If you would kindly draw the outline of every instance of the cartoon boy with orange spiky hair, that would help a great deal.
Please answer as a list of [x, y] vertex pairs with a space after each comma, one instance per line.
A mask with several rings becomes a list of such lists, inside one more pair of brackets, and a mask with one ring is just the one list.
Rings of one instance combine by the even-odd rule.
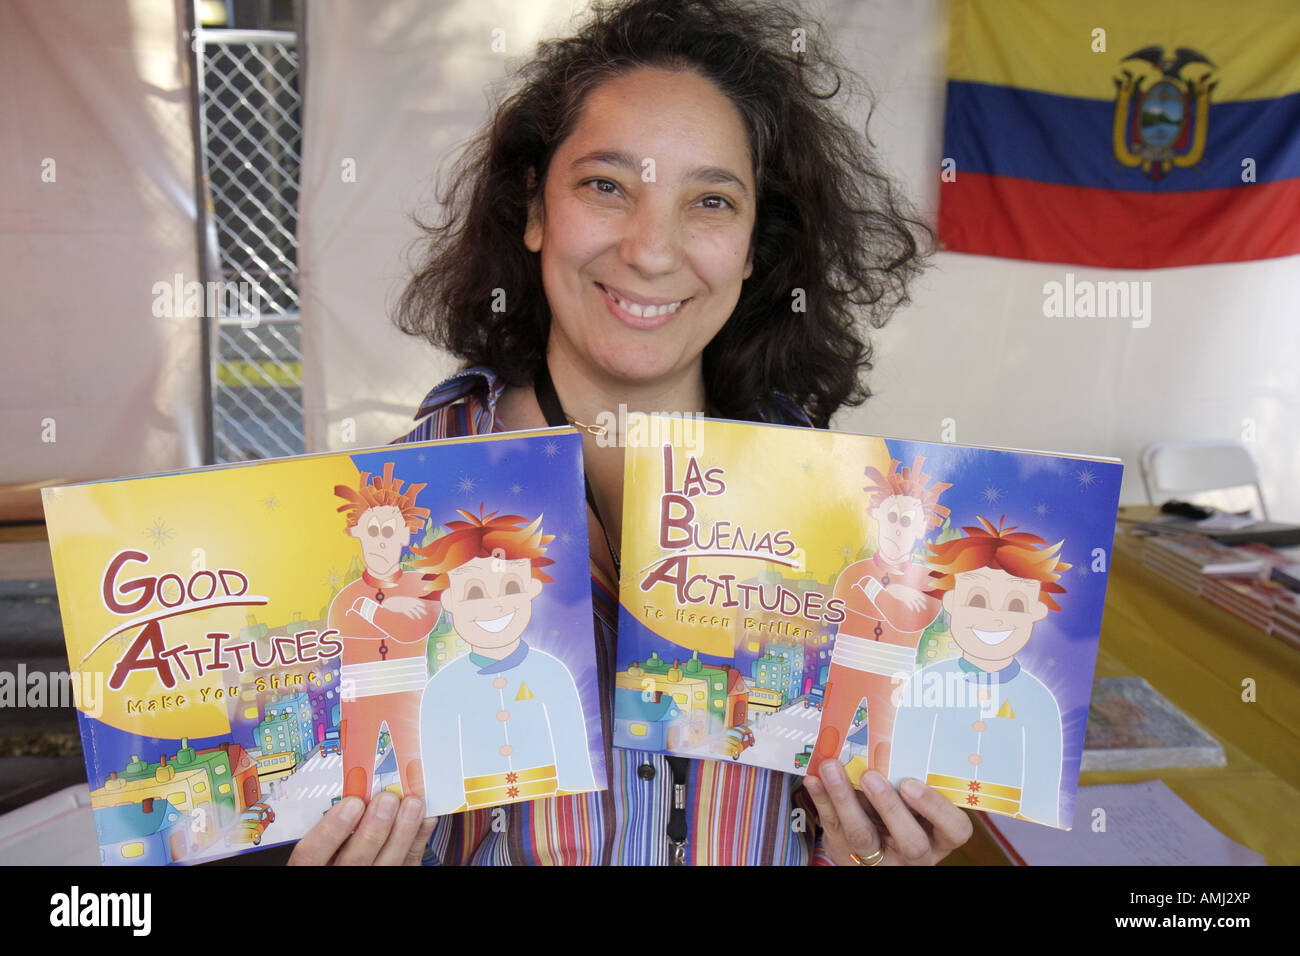
[[382, 724], [387, 724], [404, 795], [422, 795], [423, 779], [419, 755], [418, 721], [420, 697], [428, 676], [426, 661], [427, 639], [441, 614], [438, 602], [429, 598], [422, 573], [402, 570], [401, 559], [414, 534], [422, 529], [430, 511], [414, 504], [425, 484], [413, 484], [403, 492], [403, 481], [393, 477], [394, 463], [386, 462], [382, 476], [362, 474], [358, 489], [339, 484], [334, 491], [347, 502], [336, 510], [347, 513], [347, 533], [358, 539], [365, 568], [361, 577], [347, 584], [333, 599], [328, 614], [328, 626], [338, 630], [343, 647], [340, 671], [341, 708], [340, 737], [344, 778], [343, 795], [370, 799], [377, 744]]
[[928, 784], [957, 805], [1007, 814], [1058, 827], [1058, 805], [1062, 764], [1062, 727], [1059, 705], [1050, 690], [1016, 661], [1016, 654], [1027, 645], [1035, 625], [1059, 607], [1052, 595], [1065, 593], [1057, 578], [1072, 566], [1058, 558], [1063, 541], [1049, 547], [1043, 538], [1011, 527], [995, 526], [980, 516], [980, 527], [963, 527], [966, 536], [930, 546], [936, 581], [960, 657], [924, 666], [902, 687], [894, 730], [890, 779], [896, 783], [909, 776]]
[[825, 689], [821, 729], [808, 772], [814, 773], [823, 760], [838, 760], [845, 741], [852, 731], [854, 716], [865, 701], [866, 711], [867, 758], [865, 766], [855, 766], [862, 758], [850, 759], [849, 776], [855, 782], [868, 767], [887, 773], [895, 707], [892, 699], [900, 672], [910, 674], [914, 667], [920, 636], [940, 613], [940, 598], [926, 591], [931, 587], [929, 571], [912, 561], [913, 552], [928, 530], [941, 527], [950, 510], [937, 502], [950, 483], [934, 482], [923, 470], [925, 459], [918, 455], [910, 468], [892, 459], [888, 475], [871, 466], [866, 468], [869, 513], [877, 525], [877, 549], [871, 558], [852, 564], [838, 576], [833, 595], [845, 602], [845, 620], [839, 625]]
[[555, 562], [542, 555], [553, 536], [541, 534], [540, 517], [529, 523], [520, 515], [484, 515], [458, 511], [467, 520], [448, 522], [449, 533], [417, 551], [434, 595], [449, 614], [456, 633], [471, 650], [435, 673], [424, 690], [419, 719], [428, 816], [597, 788], [589, 755], [585, 718], [573, 677], [561, 661], [522, 640], [542, 585], [553, 580], [540, 569]]

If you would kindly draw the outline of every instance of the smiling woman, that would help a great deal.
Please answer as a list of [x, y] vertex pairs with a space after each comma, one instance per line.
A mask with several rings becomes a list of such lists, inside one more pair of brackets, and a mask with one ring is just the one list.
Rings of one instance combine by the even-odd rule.
[[[624, 439], [583, 423], [625, 420], [625, 408], [825, 427], [836, 409], [865, 400], [871, 349], [863, 327], [882, 325], [906, 297], [930, 234], [879, 167], [872, 148], [829, 106], [850, 75], [834, 63], [820, 25], [779, 3], [720, 0], [627, 0], [599, 4], [576, 36], [542, 44], [484, 130], [463, 153], [396, 316], [399, 327], [461, 357], [465, 367], [426, 397], [409, 440], [575, 423], [584, 429], [597, 661], [602, 670], [602, 725], [610, 741]], [[917, 780], [895, 789], [875, 771], [863, 775], [859, 797], [836, 761], [806, 780], [730, 762], [710, 763], [607, 747], [608, 791], [550, 797], [505, 808], [505, 827], [484, 811], [469, 811], [419, 826], [417, 801], [379, 794], [362, 816], [360, 803], [342, 802], [298, 845], [294, 862], [392, 862], [417, 859], [430, 833], [426, 863], [859, 863], [934, 863], [967, 839], [972, 826], [960, 810]], [[477, 601], [452, 580], [450, 601]], [[802, 820], [812, 812], [819, 824], [818, 840]], [[515, 666], [509, 655], [490, 667]]]

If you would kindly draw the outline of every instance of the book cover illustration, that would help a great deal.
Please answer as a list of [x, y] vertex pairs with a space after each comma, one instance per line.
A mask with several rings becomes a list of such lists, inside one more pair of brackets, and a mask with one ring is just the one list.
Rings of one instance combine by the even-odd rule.
[[430, 816], [603, 787], [605, 777], [594, 653], [580, 436], [570, 428], [395, 446], [44, 489], [45, 509], [102, 861], [107, 864], [191, 863], [296, 840], [345, 794], [367, 798], [382, 789], [423, 796]]
[[626, 748], [734, 761], [802, 775], [826, 760], [841, 761], [855, 781], [870, 767], [897, 783], [907, 776], [923, 780], [958, 804], [1067, 828], [1072, 816], [1123, 468], [1117, 461], [888, 439], [771, 425], [651, 416], [628, 420], [614, 745]]
[[1171, 767], [1223, 766], [1227, 763], [1223, 748], [1210, 736], [1141, 677], [1098, 679], [1094, 685], [1085, 734], [1081, 771], [1166, 768]]

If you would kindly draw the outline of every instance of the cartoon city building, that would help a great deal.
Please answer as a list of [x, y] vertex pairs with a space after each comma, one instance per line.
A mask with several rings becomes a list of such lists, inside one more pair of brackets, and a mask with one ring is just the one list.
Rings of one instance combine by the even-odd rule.
[[789, 662], [789, 675], [787, 683], [783, 689], [787, 700], [792, 700], [803, 693], [804, 656], [805, 650], [803, 644], [790, 641], [781, 641], [768, 644], [765, 651], [775, 658]]
[[263, 753], [293, 752], [299, 759], [311, 751], [304, 751], [299, 720], [293, 712], [283, 711], [277, 715], [270, 715], [257, 727], [257, 736]]
[[[825, 663], [821, 663], [816, 672], [817, 677], [811, 688], [808, 695], [810, 699], [819, 703], [823, 701], [825, 688], [829, 675], [829, 662], [828, 659]], [[828, 653], [824, 651], [819, 653], [819, 662], [825, 659], [821, 655]]]
[[328, 661], [320, 669], [310, 671], [304, 689], [310, 703], [314, 738], [314, 743], [318, 744], [322, 742], [330, 726], [329, 715], [331, 707], [338, 699], [338, 690], [339, 682], [337, 670], [337, 661]]
[[251, 687], [243, 687], [236, 696], [228, 699], [227, 711], [231, 729], [231, 736], [234, 741], [247, 749], [258, 748], [257, 726], [261, 723], [263, 716], [257, 691]]
[[174, 758], [176, 765], [183, 768], [191, 764], [207, 766], [212, 776], [215, 803], [225, 806], [229, 795], [229, 807], [234, 815], [261, 799], [256, 763], [243, 747], [223, 741], [217, 747], [194, 751], [188, 747], [188, 740], [182, 739], [182, 746]]
[[306, 692], [298, 692], [274, 698], [267, 704], [266, 711], [268, 719], [287, 713], [292, 715], [298, 726], [300, 755], [305, 756], [313, 750], [317, 741], [311, 703]]
[[445, 616], [440, 620], [439, 625], [429, 637], [429, 670], [430, 676], [470, 650], [469, 645], [452, 629], [449, 616]]
[[238, 632], [238, 643], [258, 642], [263, 640], [269, 635], [269, 627], [266, 623], [258, 622], [255, 613], [250, 613], [246, 615], [247, 625]]
[[100, 850], [100, 860], [103, 865], [131, 865], [135, 864], [162, 865], [181, 860], [189, 853], [187, 817], [166, 800], [147, 797], [140, 802], [99, 808], [92, 811]]
[[[678, 658], [670, 665], [654, 651], [650, 658], [639, 664], [641, 674], [630, 681], [620, 675], [621, 681], [616, 679], [616, 686], [624, 686], [641, 691], [648, 689], [643, 682], [647, 676], [654, 681], [651, 691], [661, 691], [671, 696], [684, 717], [683, 724], [674, 726], [670, 731], [670, 747], [690, 746], [700, 742], [709, 734], [708, 683], [703, 677], [687, 674]], [[684, 739], [674, 740], [675, 733], [685, 734]]]
[[138, 755], [132, 755], [130, 762], [119, 772], [112, 772], [101, 787], [91, 791], [92, 808], [98, 808], [140, 803], [146, 799], [164, 800], [177, 810], [186, 814], [199, 808], [211, 808], [213, 796], [207, 769], [200, 767], [178, 770], [164, 754], [156, 764], [142, 761]]
[[614, 713], [614, 733], [613, 742], [615, 746], [654, 751], [668, 749], [669, 728], [673, 722], [679, 720], [682, 715], [671, 695], [659, 691], [645, 692], [625, 687], [619, 687], [615, 690]]
[[751, 676], [755, 687], [773, 691], [778, 695], [777, 707], [785, 703], [790, 686], [791, 663], [787, 658], [774, 656], [769, 649], [762, 656], [751, 663]]
[[726, 670], [728, 679], [724, 723], [728, 727], [737, 726], [745, 723], [749, 720], [748, 707], [749, 689], [741, 672], [729, 666]]
[[691, 658], [686, 661], [682, 668], [683, 672], [686, 676], [701, 679], [705, 684], [705, 708], [708, 715], [708, 732], [712, 734], [720, 730], [725, 726], [728, 680], [727, 668], [705, 664], [700, 658], [698, 651], [694, 651]]

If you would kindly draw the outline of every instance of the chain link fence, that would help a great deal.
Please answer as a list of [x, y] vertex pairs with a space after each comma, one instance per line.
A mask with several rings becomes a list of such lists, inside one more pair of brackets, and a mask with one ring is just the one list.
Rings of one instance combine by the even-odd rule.
[[201, 75], [199, 86], [202, 161], [210, 201], [205, 225], [209, 278], [239, 285], [241, 309], [215, 320], [215, 366], [212, 384], [213, 456], [218, 463], [297, 454], [304, 452], [296, 230], [302, 141], [299, 51], [295, 32], [199, 29], [196, 38]]

